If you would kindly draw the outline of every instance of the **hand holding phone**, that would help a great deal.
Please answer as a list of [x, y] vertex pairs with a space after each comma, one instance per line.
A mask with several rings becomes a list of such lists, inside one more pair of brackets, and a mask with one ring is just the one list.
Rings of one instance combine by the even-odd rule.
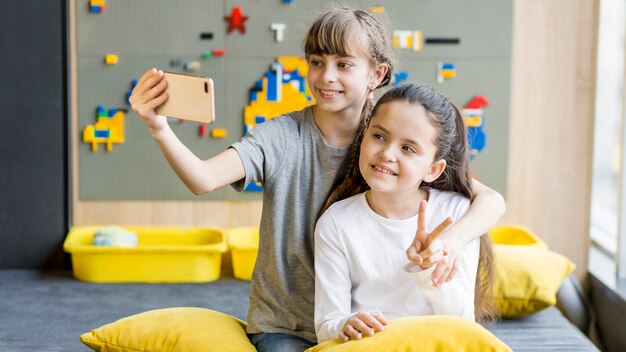
[[176, 118], [210, 124], [214, 122], [215, 118], [214, 95], [214, 85], [211, 78], [180, 73], [164, 72], [164, 78], [167, 82], [167, 87], [165, 91], [168, 95], [168, 99], [160, 106], [155, 110], [157, 114], [166, 116]]

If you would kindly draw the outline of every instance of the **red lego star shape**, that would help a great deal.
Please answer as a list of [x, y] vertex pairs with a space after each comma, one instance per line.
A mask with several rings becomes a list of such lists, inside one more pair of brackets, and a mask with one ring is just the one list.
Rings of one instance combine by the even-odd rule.
[[239, 29], [240, 32], [245, 34], [245, 22], [248, 18], [248, 16], [243, 16], [242, 9], [238, 6], [234, 6], [231, 12], [231, 16], [224, 16], [224, 20], [229, 22], [229, 26], [227, 32], [229, 34], [235, 29]]

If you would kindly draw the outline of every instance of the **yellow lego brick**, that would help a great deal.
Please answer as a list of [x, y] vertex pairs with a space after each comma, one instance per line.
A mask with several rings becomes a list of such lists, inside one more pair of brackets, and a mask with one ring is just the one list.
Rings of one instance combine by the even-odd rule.
[[368, 10], [372, 13], [383, 13], [385, 12], [385, 8], [381, 6], [374, 6], [376, 7], [372, 7]]
[[413, 43], [412, 47], [415, 52], [421, 51], [423, 44], [423, 36], [421, 31], [415, 31], [413, 35]]
[[105, 6], [105, 0], [90, 0], [90, 6]]
[[223, 138], [227, 137], [227, 130], [223, 128], [216, 128], [211, 130], [211, 137], [214, 138]]
[[450, 79], [450, 78], [454, 78], [456, 75], [456, 71], [450, 70], [443, 70], [441, 74], [443, 78]]
[[119, 60], [118, 55], [114, 54], [107, 54], [105, 57], [105, 63], [110, 65], [114, 65], [118, 63]]
[[463, 118], [464, 122], [467, 127], [478, 127], [482, 125], [482, 120], [481, 116], [463, 116]]

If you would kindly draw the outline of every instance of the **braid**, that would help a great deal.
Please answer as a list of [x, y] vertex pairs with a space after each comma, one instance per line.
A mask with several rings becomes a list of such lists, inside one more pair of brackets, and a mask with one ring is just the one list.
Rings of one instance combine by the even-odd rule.
[[367, 99], [362, 111], [358, 130], [354, 141], [352, 144], [345, 175], [338, 185], [332, 191], [327, 198], [318, 215], [318, 217], [334, 203], [360, 193], [364, 192], [369, 189], [367, 184], [360, 173], [359, 166], [360, 147], [363, 136], [369, 124], [373, 107], [373, 100]]

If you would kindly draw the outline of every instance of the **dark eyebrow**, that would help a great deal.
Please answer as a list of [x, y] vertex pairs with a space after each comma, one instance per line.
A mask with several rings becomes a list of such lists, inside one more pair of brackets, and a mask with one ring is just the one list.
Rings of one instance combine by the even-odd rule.
[[[410, 139], [404, 139], [404, 141], [410, 144], [412, 144], [416, 146], [420, 149], [422, 149], [422, 145], [418, 142], [414, 140]], [[381, 125], [380, 124], [376, 124], [372, 126], [372, 128], [376, 128], [380, 130], [385, 133], [389, 134], [390, 132]]]

